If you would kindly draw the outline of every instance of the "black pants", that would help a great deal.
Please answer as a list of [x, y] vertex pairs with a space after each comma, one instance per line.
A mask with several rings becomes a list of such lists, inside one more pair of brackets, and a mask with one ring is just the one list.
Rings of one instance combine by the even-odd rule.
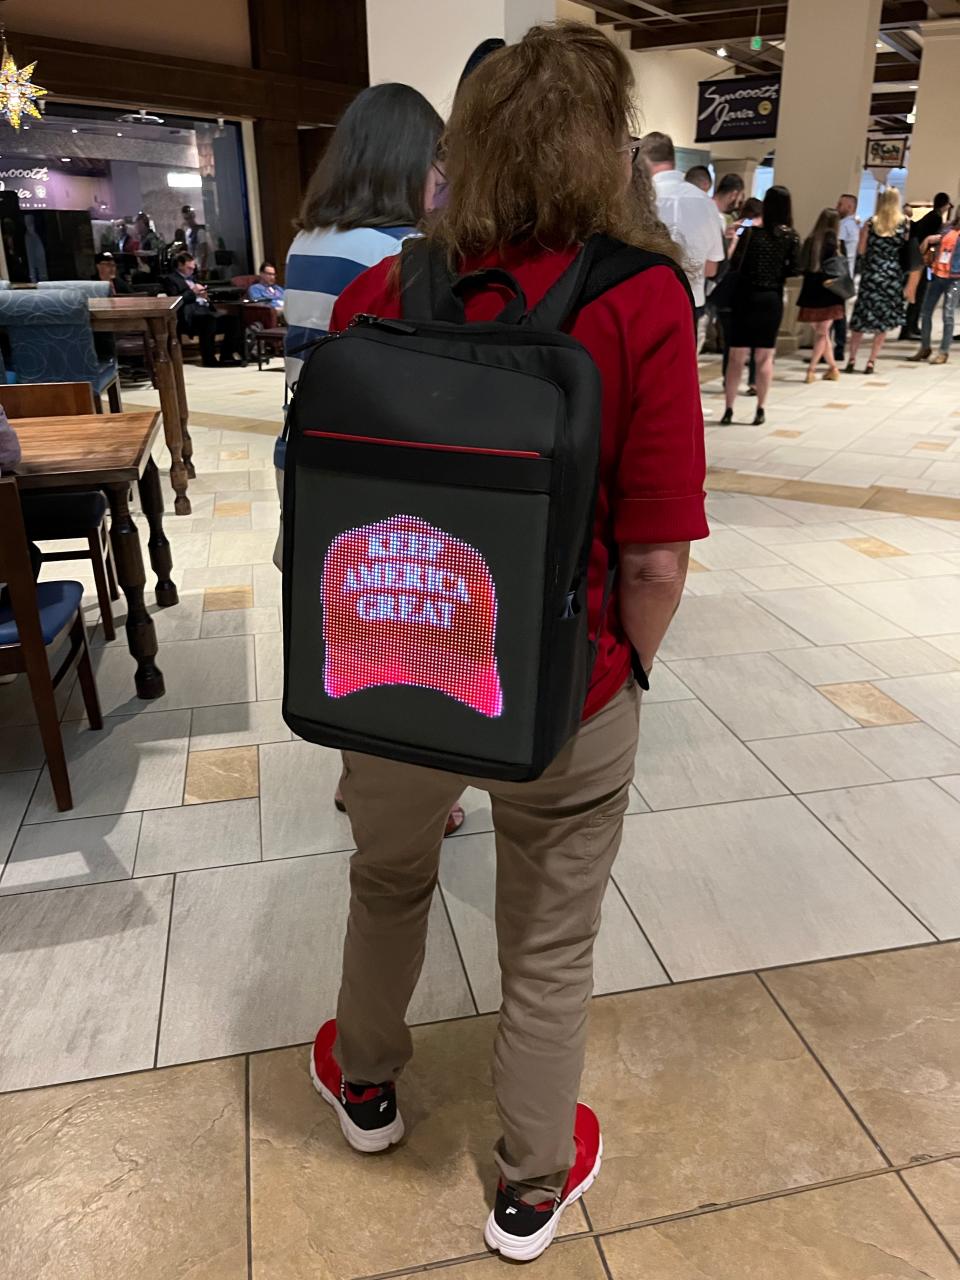
[[840, 361], [843, 359], [846, 347], [847, 335], [847, 328], [846, 305], [844, 303], [844, 316], [840, 319], [834, 321], [832, 328], [832, 337], [835, 360]]
[[223, 335], [221, 350], [221, 358], [242, 358], [243, 344], [243, 327], [241, 318], [236, 315], [220, 314], [208, 308], [193, 308], [191, 314], [185, 319], [183, 327], [186, 333], [199, 339], [202, 360], [205, 365], [214, 364], [216, 355], [215, 340], [218, 333]]

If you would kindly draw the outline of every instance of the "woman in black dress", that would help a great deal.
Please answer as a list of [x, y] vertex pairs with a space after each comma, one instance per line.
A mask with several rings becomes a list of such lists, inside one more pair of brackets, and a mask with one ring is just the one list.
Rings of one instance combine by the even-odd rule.
[[798, 299], [799, 321], [812, 324], [814, 331], [814, 343], [806, 381], [811, 384], [815, 379], [817, 366], [822, 356], [830, 366], [824, 374], [824, 380], [837, 381], [840, 377], [830, 337], [831, 324], [844, 317], [844, 305], [840, 298], [826, 287], [827, 274], [823, 266], [838, 254], [839, 214], [835, 208], [825, 208], [819, 216], [812, 234], [804, 243], [801, 258], [804, 276], [802, 288]]
[[732, 423], [733, 407], [747, 357], [751, 348], [756, 348], [757, 370], [757, 408], [753, 425], [762, 425], [765, 421], [764, 406], [771, 382], [775, 349], [783, 311], [783, 292], [786, 278], [799, 272], [800, 241], [793, 227], [791, 196], [787, 188], [775, 184], [764, 196], [762, 224], [745, 232], [738, 243], [730, 268], [737, 276], [730, 323], [731, 343], [730, 360], [725, 381], [726, 409], [720, 425]]
[[862, 266], [859, 289], [850, 325], [851, 335], [849, 360], [844, 372], [856, 373], [856, 361], [865, 331], [874, 334], [870, 355], [863, 373], [872, 375], [888, 331], [901, 328], [905, 320], [909, 288], [909, 220], [903, 216], [898, 189], [891, 187], [879, 194], [875, 215], [862, 228], [859, 245]]

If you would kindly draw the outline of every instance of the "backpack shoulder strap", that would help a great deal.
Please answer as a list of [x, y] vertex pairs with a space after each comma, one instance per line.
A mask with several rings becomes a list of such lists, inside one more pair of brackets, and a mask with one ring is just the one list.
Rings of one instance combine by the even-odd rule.
[[405, 240], [401, 252], [401, 302], [402, 318], [406, 320], [444, 320], [465, 323], [464, 302], [453, 293], [454, 276], [448, 268], [441, 251], [426, 238]]
[[526, 323], [537, 329], [561, 329], [573, 315], [614, 287], [652, 267], [666, 265], [683, 285], [693, 309], [693, 298], [686, 275], [677, 263], [666, 255], [640, 249], [608, 236], [598, 235], [590, 239], [567, 270], [526, 318]]

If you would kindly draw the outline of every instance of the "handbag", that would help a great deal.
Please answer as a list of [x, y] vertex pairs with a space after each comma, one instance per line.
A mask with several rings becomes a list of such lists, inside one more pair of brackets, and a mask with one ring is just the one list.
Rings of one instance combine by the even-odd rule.
[[752, 226], [747, 229], [743, 239], [735, 251], [724, 273], [714, 286], [707, 300], [707, 308], [717, 315], [731, 312], [739, 285], [740, 276], [753, 230]]
[[848, 259], [842, 255], [835, 255], [823, 262], [822, 269], [826, 277], [823, 282], [825, 288], [842, 300], [848, 300], [856, 293], [856, 286], [850, 273]]

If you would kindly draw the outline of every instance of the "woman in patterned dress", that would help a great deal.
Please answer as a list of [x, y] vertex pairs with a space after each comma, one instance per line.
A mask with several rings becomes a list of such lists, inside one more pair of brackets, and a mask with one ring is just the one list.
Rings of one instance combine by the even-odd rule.
[[864, 333], [871, 332], [874, 336], [869, 359], [864, 370], [865, 374], [874, 374], [876, 360], [884, 344], [887, 332], [901, 327], [906, 315], [905, 274], [900, 256], [910, 222], [902, 213], [899, 190], [890, 187], [879, 195], [875, 215], [863, 226], [858, 249], [863, 261], [859, 290], [850, 324], [851, 332], [850, 356], [845, 373], [856, 373], [855, 364]]

